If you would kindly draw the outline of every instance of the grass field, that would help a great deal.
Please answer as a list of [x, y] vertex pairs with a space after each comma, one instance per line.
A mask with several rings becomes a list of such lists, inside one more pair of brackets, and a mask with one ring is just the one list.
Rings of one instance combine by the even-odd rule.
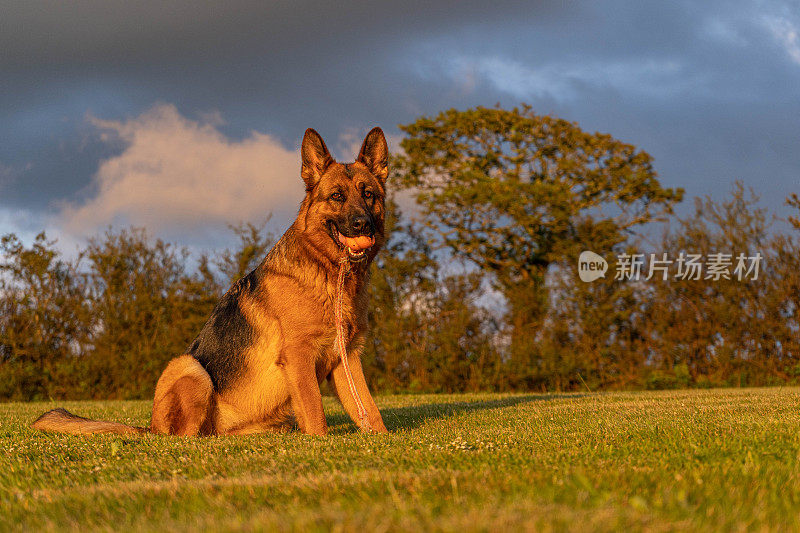
[[[461, 395], [387, 396], [377, 398], [391, 435], [375, 436], [357, 433], [334, 400], [325, 400], [332, 435], [317, 439], [297, 433], [243, 437], [190, 438], [46, 435], [34, 433], [26, 425], [52, 404], [0, 404], [0, 529], [212, 530], [441, 530], [445, 531], [506, 530], [800, 530], [800, 388], [557, 395]], [[149, 402], [60, 402], [81, 415], [145, 424], [149, 417]]]

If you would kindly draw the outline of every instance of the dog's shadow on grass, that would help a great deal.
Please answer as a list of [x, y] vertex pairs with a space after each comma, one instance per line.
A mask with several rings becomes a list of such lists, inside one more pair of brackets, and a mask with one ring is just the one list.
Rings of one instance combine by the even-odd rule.
[[[476, 411], [511, 407], [526, 403], [542, 401], [550, 401], [562, 398], [578, 398], [586, 396], [585, 394], [530, 394], [489, 400], [461, 401], [429, 403], [404, 407], [386, 408], [380, 409], [385, 425], [390, 432], [400, 430], [409, 430], [419, 427], [432, 420], [443, 419], [462, 414]], [[328, 425], [333, 426], [339, 426], [353, 424], [346, 414], [328, 415]], [[356, 431], [354, 425], [351, 430]]]

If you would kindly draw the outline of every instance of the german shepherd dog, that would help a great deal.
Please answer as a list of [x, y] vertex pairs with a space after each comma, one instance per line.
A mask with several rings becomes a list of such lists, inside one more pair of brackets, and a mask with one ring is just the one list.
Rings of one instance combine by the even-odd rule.
[[[176, 435], [250, 434], [271, 431], [285, 431], [297, 424], [305, 434], [324, 435], [327, 431], [320, 389], [321, 380], [329, 379], [348, 414], [364, 430], [387, 432], [385, 425], [366, 384], [360, 360], [367, 324], [367, 287], [369, 267], [384, 241], [385, 184], [388, 173], [388, 147], [382, 130], [376, 127], [368, 133], [354, 163], [342, 164], [333, 160], [321, 136], [311, 128], [305, 132], [301, 150], [301, 175], [307, 191], [295, 221], [258, 266], [227, 291], [186, 353], [171, 360], [157, 382], [150, 427], [142, 428], [111, 422], [90, 420], [61, 409], [50, 410], [33, 423], [35, 429], [76, 434], [107, 433], [152, 433]], [[335, 303], [340, 260], [349, 262], [341, 310], [346, 349], [355, 387], [363, 403], [367, 420], [359, 421], [358, 408], [334, 342], [336, 338]]]

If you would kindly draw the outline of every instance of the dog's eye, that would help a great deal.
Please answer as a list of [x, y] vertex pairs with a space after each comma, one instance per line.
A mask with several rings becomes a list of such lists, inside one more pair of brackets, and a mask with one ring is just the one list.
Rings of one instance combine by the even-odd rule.
[[329, 197], [333, 200], [341, 202], [345, 200], [345, 198], [343, 194], [339, 192], [335, 192]]
[[369, 199], [373, 197], [373, 195], [372, 191], [368, 190], [364, 190], [362, 194], [365, 199]]

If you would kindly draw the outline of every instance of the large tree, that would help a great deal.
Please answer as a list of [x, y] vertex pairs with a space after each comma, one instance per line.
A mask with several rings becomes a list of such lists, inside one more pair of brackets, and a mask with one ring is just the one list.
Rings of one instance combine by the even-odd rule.
[[512, 354], [529, 354], [537, 327], [544, 318], [549, 300], [544, 281], [550, 264], [571, 256], [584, 247], [623, 241], [627, 232], [668, 212], [681, 199], [682, 191], [661, 187], [648, 154], [607, 134], [586, 132], [573, 122], [534, 113], [530, 105], [512, 109], [478, 107], [463, 111], [453, 109], [399, 127], [407, 134], [401, 143], [403, 153], [394, 162], [398, 181], [414, 191], [423, 212], [425, 225], [438, 237], [437, 242], [456, 257], [466, 259], [490, 275], [507, 300], [512, 337]]

